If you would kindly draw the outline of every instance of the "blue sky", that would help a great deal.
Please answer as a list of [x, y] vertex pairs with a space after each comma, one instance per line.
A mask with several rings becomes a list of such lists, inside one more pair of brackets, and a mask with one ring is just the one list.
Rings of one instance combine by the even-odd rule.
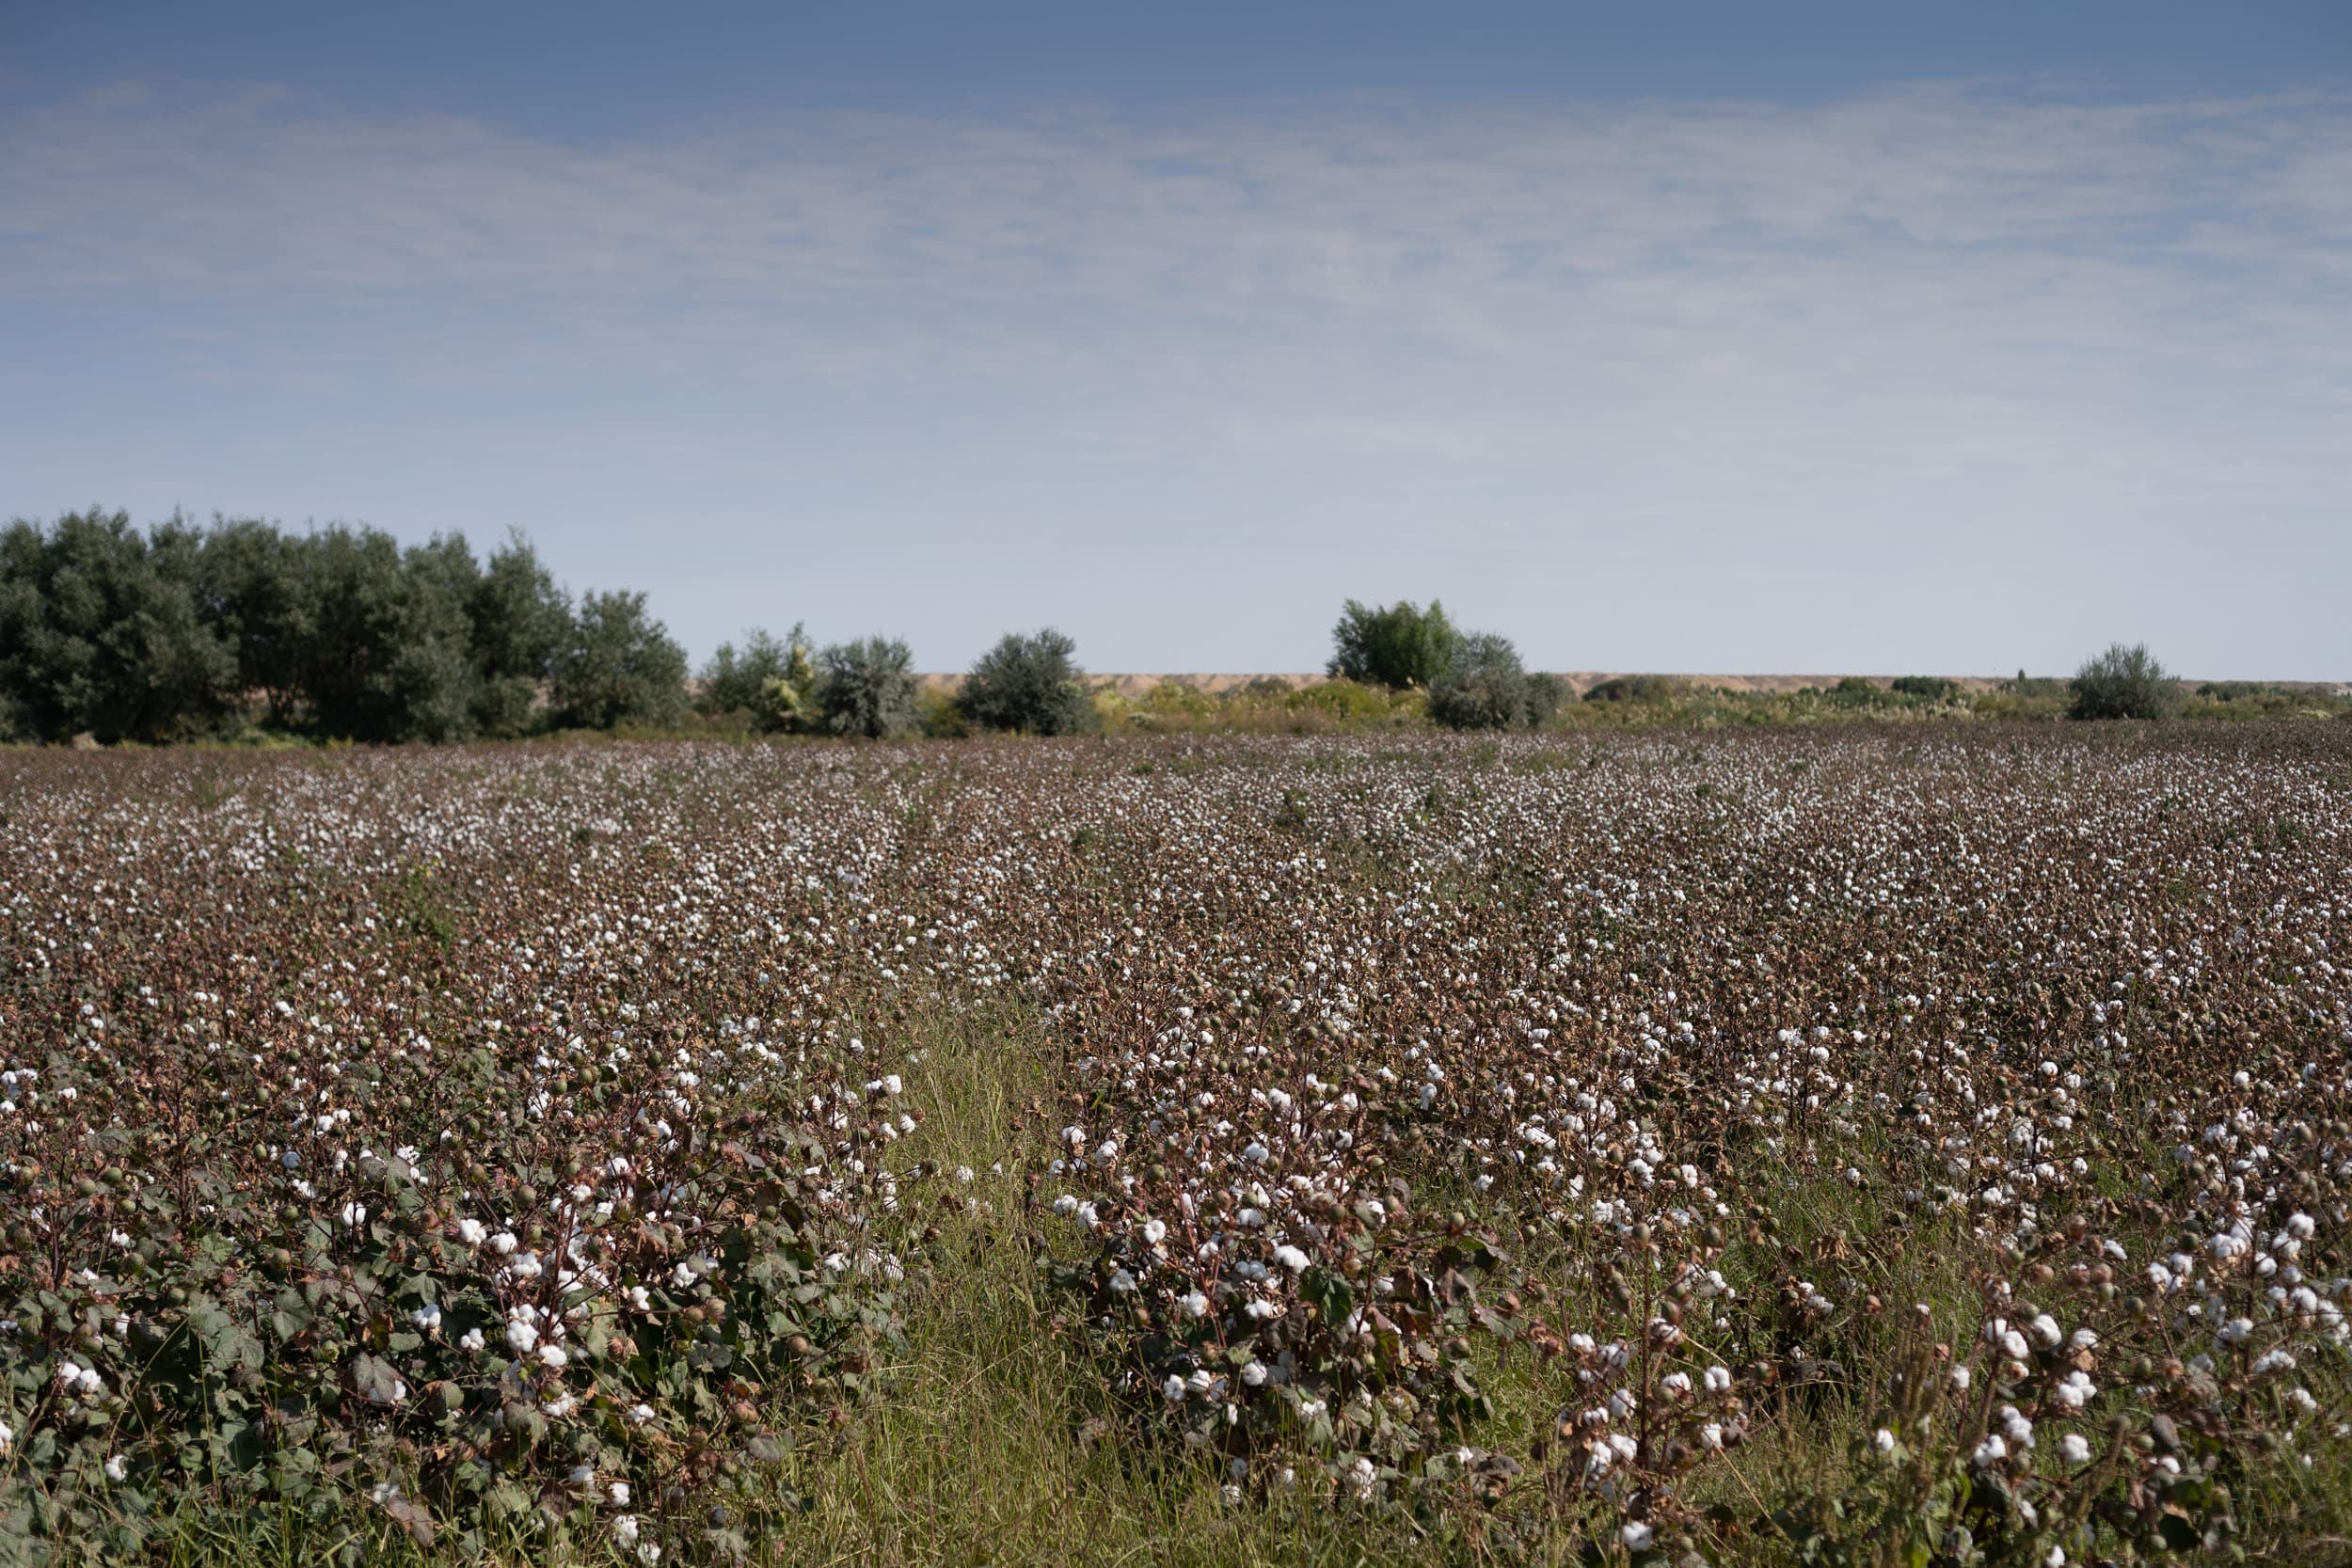
[[575, 586], [638, 586], [697, 657], [749, 624], [906, 635], [925, 668], [959, 668], [1004, 628], [1058, 623], [1099, 670], [1295, 670], [1318, 665], [1339, 599], [1435, 595], [1551, 669], [2055, 672], [2120, 636], [2198, 675], [2352, 678], [2352, 7], [2043, 5], [1578, 6], [54, 7], [0, 9], [0, 511], [42, 516], [79, 503], [373, 522], [407, 538], [524, 528]]

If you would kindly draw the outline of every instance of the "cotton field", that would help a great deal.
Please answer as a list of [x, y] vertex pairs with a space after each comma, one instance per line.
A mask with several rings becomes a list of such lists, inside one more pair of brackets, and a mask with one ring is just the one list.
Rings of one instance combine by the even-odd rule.
[[[1099, 1395], [1066, 1420], [1183, 1477], [1232, 1529], [1284, 1511], [1452, 1550], [1640, 1562], [2149, 1560], [2321, 1542], [2352, 1474], [2345, 1374], [2352, 1095], [2352, 736], [2324, 723], [2183, 735], [1953, 729], [1461, 741], [1438, 736], [821, 746], [608, 744], [472, 750], [0, 754], [0, 1540], [29, 1555], [161, 1551], [196, 1501], [356, 1521], [411, 1550], [678, 1561], [773, 1554], [797, 1520], [842, 1507], [816, 1461], [907, 1388], [911, 1323], [980, 1255], [1018, 1255]], [[1021, 1085], [1009, 1132], [980, 1148], [937, 1076], [945, 1040]]]

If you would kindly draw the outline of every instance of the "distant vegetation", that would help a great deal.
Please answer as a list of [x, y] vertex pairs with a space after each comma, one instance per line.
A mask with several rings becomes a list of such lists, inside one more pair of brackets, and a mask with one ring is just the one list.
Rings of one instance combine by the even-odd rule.
[[1053, 628], [1006, 635], [952, 690], [923, 688], [909, 642], [883, 634], [818, 647], [797, 624], [782, 638], [756, 627], [724, 645], [691, 680], [686, 655], [637, 592], [567, 592], [519, 533], [480, 558], [460, 533], [404, 546], [382, 530], [339, 523], [297, 534], [256, 519], [171, 520], [142, 531], [123, 513], [88, 509], [43, 525], [20, 520], [0, 531], [0, 741], [131, 743], [301, 739], [389, 743], [514, 738], [564, 731], [871, 737], [1233, 731], [1300, 733], [1427, 727], [1489, 732], [1968, 720], [2265, 719], [2352, 716], [2352, 698], [2245, 681], [2185, 687], [2142, 645], [2113, 644], [2067, 680], [2019, 673], [1987, 690], [1939, 676], [1856, 677], [1789, 692], [1733, 691], [1662, 673], [1612, 676], [1580, 695], [1564, 676], [1530, 671], [1507, 636], [1458, 628], [1439, 602], [1343, 603], [1323, 682], [1265, 678], [1215, 693], [1173, 681], [1134, 697], [1085, 673], [1073, 640]]
[[550, 727], [671, 726], [685, 715], [686, 656], [634, 593], [589, 593], [574, 601], [517, 535], [483, 560], [455, 533], [405, 548], [382, 531], [339, 525], [297, 535], [259, 521], [168, 522], [143, 533], [123, 515], [88, 510], [42, 526], [18, 521], [0, 532], [0, 738], [155, 742], [224, 736], [250, 729], [324, 738], [389, 742], [514, 736]]
[[2072, 684], [2073, 698], [2068, 716], [2080, 720], [2160, 720], [2175, 714], [2183, 705], [2181, 688], [2143, 644], [2127, 647], [2118, 642], [2082, 665]]

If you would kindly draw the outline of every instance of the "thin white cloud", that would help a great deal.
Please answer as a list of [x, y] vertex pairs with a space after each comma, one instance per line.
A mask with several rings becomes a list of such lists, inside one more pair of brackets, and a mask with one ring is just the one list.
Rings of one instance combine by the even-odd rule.
[[[2128, 536], [2177, 550], [2188, 533], [2249, 518], [2341, 564], [2352, 342], [2352, 101], [2324, 93], [2215, 101], [2111, 102], [2002, 85], [1924, 86], [1820, 108], [1735, 104], [1549, 112], [1395, 104], [1225, 111], [1188, 123], [1073, 112], [1000, 119], [783, 116], [639, 145], [563, 146], [480, 121], [376, 115], [274, 89], [197, 103], [129, 91], [0, 119], [0, 311], [133, 299], [190, 328], [309, 309], [346, 325], [248, 345], [279, 374], [316, 373], [381, 329], [407, 349], [385, 372], [409, 386], [540, 375], [689, 380], [715, 400], [870, 400], [919, 452], [965, 421], [999, 445], [989, 462], [950, 460], [972, 517], [1012, 503], [968, 488], [1074, 462], [1140, 470], [1132, 514], [1258, 506], [1257, 535], [1319, 509], [1342, 509], [1398, 551], [1438, 530], [1462, 560], [1565, 569], [1581, 551], [1664, 547], [1738, 562], [1779, 547], [1942, 560], [1923, 539], [1966, 529], [1985, 546], [2092, 561]], [[777, 459], [736, 433], [653, 417], [642, 439], [661, 460], [773, 481]], [[1961, 648], [1967, 618], [1958, 603], [1931, 609], [1935, 652]], [[2282, 659], [2322, 657], [2320, 639], [2249, 626]], [[894, 524], [945, 528], [939, 497], [909, 491]], [[1096, 519], [1120, 490], [1087, 486]]]

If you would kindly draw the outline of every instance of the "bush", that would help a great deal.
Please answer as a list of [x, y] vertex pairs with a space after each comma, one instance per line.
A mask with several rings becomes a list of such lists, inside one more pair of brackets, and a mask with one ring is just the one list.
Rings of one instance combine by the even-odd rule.
[[1949, 703], [1958, 696], [1960, 689], [1957, 682], [1948, 678], [1915, 675], [1907, 675], [1895, 678], [1890, 687], [1895, 693], [1934, 704]]
[[2083, 664], [2072, 682], [2073, 701], [2068, 713], [2070, 718], [2090, 721], [2122, 719], [2159, 720], [2177, 712], [2182, 703], [2179, 685], [2141, 643], [2128, 647], [2119, 642]]
[[958, 707], [974, 728], [1048, 736], [1091, 733], [1099, 721], [1080, 668], [1073, 662], [1074, 641], [1050, 626], [1030, 635], [1008, 634], [975, 664], [958, 697]]
[[1387, 607], [1368, 607], [1352, 599], [1344, 602], [1343, 614], [1333, 630], [1334, 653], [1326, 669], [1331, 676], [1394, 689], [1416, 688], [1433, 689], [1463, 641], [1446, 617], [1439, 603], [1433, 600], [1425, 612], [1407, 600]]
[[815, 700], [827, 729], [834, 733], [879, 738], [905, 734], [918, 726], [919, 719], [911, 651], [906, 641], [877, 637], [828, 646], [820, 656]]
[[1890, 701], [1889, 691], [1864, 676], [1845, 676], [1824, 693], [1826, 700], [1835, 705], [1845, 707], [1869, 707], [1881, 705]]
[[1585, 703], [1664, 703], [1672, 701], [1683, 692], [1685, 684], [1672, 676], [1636, 674], [1613, 677], [1598, 683], [1584, 693]]
[[722, 643], [702, 673], [696, 707], [708, 717], [738, 712], [746, 716], [757, 729], [772, 732], [803, 728], [814, 721], [817, 676], [802, 627], [798, 625], [781, 641], [760, 627], [748, 632], [740, 654], [732, 643]]
[[1511, 641], [1495, 633], [1475, 633], [1461, 639], [1448, 665], [1429, 691], [1429, 712], [1434, 721], [1452, 729], [1506, 729], [1525, 726], [1534, 721], [1534, 692]]

